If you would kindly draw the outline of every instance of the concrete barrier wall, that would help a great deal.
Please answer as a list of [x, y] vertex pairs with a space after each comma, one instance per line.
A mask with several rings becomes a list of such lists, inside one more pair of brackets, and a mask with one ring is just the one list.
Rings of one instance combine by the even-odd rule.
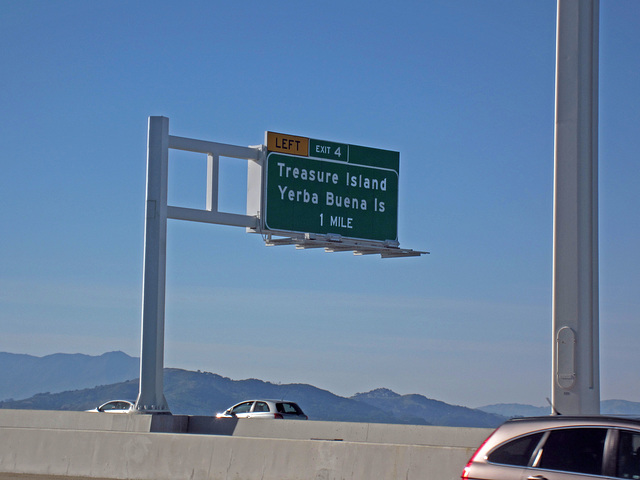
[[[325, 422], [249, 420], [227, 423], [226, 427], [231, 433], [214, 434], [206, 426], [208, 417], [184, 417], [170, 421], [173, 427], [201, 429], [207, 433], [163, 433], [142, 431], [142, 423], [152, 428], [153, 419], [145, 415], [117, 415], [62, 412], [5, 411], [0, 411], [0, 479], [5, 474], [55, 475], [76, 478], [141, 479], [278, 480], [361, 480], [365, 479], [414, 480], [456, 480], [475, 449], [491, 431], [486, 429], [476, 429]], [[115, 429], [89, 427], [103, 422], [110, 423]], [[79, 428], [64, 427], [65, 421]], [[123, 417], [121, 420], [101, 417]], [[49, 425], [36, 425], [40, 421]], [[399, 442], [391, 441], [396, 436]]]
[[245, 436], [247, 437], [342, 441], [368, 443], [380, 443], [433, 446], [477, 447], [490, 433], [493, 429], [475, 428], [461, 428], [409, 425], [339, 422], [309, 421], [276, 421], [251, 419], [247, 420], [217, 419], [210, 417], [195, 417], [188, 417], [187, 433]]
[[471, 447], [479, 445], [490, 433], [492, 429], [480, 428], [462, 428], [366, 423], [310, 421], [289, 421], [217, 419], [213, 417], [197, 416], [183, 416], [104, 414], [83, 412], [21, 410], [0, 409], [0, 427], [82, 430], [137, 432], [187, 433], [240, 436], [244, 437], [347, 441], [352, 442]]
[[0, 427], [38, 428], [51, 429], [90, 430], [136, 432], [172, 432], [177, 433], [186, 432], [186, 426], [188, 422], [187, 416], [110, 414], [90, 412], [60, 411], [18, 410], [0, 409]]
[[5, 427], [52, 429], [87, 430], [124, 431], [139, 432], [150, 432], [152, 416], [148, 415], [135, 415], [105, 414], [84, 412], [23, 410], [0, 409], [0, 428]]

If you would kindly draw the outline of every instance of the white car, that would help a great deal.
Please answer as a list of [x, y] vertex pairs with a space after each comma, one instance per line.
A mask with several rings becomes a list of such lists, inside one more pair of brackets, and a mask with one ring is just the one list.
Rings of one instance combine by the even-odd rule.
[[247, 418], [270, 419], [291, 419], [306, 420], [309, 418], [303, 412], [301, 408], [294, 402], [282, 400], [247, 400], [233, 406], [221, 413], [216, 414], [216, 418]]
[[103, 404], [96, 408], [91, 410], [86, 410], [89, 412], [119, 413], [128, 413], [132, 410], [134, 406], [133, 402], [125, 400], [113, 400]]

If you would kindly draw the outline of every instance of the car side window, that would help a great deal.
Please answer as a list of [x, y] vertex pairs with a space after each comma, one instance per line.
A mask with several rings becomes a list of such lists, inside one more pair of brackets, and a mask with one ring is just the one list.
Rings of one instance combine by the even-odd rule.
[[232, 413], [236, 414], [241, 413], [245, 413], [249, 412], [253, 402], [245, 402], [240, 404], [233, 408]]
[[621, 430], [619, 434], [618, 448], [616, 458], [616, 476], [620, 478], [640, 480], [640, 433], [631, 431]]
[[602, 475], [603, 454], [607, 428], [569, 428], [551, 431], [543, 446], [535, 467], [552, 470], [598, 475]]
[[269, 406], [264, 402], [256, 402], [256, 403], [253, 410], [255, 412], [269, 412]]
[[537, 433], [515, 439], [502, 445], [489, 454], [488, 461], [492, 463], [519, 466], [526, 466], [528, 465], [533, 452], [537, 446], [543, 434]]
[[278, 412], [283, 413], [300, 414], [300, 410], [298, 406], [296, 404], [290, 403], [278, 403], [276, 406]]

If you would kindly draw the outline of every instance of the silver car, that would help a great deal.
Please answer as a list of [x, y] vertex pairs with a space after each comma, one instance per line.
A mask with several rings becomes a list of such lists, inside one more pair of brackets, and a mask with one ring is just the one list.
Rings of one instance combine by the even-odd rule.
[[134, 406], [133, 402], [126, 400], [113, 400], [103, 404], [96, 408], [91, 410], [86, 410], [89, 412], [120, 413], [129, 413]]
[[481, 445], [465, 467], [461, 476], [461, 480], [585, 480], [600, 477], [640, 480], [640, 419], [600, 416], [558, 416], [513, 419], [503, 424]]
[[216, 415], [216, 418], [248, 418], [271, 419], [290, 419], [307, 420], [308, 418], [303, 412], [301, 408], [294, 402], [282, 400], [247, 400], [233, 406], [223, 412]]

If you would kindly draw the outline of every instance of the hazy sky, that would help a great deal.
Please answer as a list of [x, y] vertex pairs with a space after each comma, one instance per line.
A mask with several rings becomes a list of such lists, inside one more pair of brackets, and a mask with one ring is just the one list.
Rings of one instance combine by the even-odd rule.
[[[554, 101], [556, 1], [550, 0], [474, 0], [289, 2], [0, 0], [0, 239], [0, 351], [44, 355], [58, 352], [96, 354], [117, 350], [139, 356], [147, 128], [148, 116], [169, 116], [170, 134], [243, 146], [263, 143], [265, 130], [400, 151], [399, 230], [400, 246], [432, 252], [420, 258], [393, 259], [265, 246], [261, 238], [240, 228], [169, 220], [168, 239], [165, 366], [214, 372], [234, 379], [255, 378], [281, 383], [306, 382], [345, 396], [381, 387], [469, 406], [513, 402], [543, 405], [551, 393], [551, 312]], [[639, 401], [640, 267], [640, 0], [602, 0], [600, 26], [600, 273], [601, 397]], [[170, 204], [204, 208], [206, 156], [172, 151], [170, 158]], [[221, 209], [243, 213], [246, 190], [246, 162], [223, 158]]]

